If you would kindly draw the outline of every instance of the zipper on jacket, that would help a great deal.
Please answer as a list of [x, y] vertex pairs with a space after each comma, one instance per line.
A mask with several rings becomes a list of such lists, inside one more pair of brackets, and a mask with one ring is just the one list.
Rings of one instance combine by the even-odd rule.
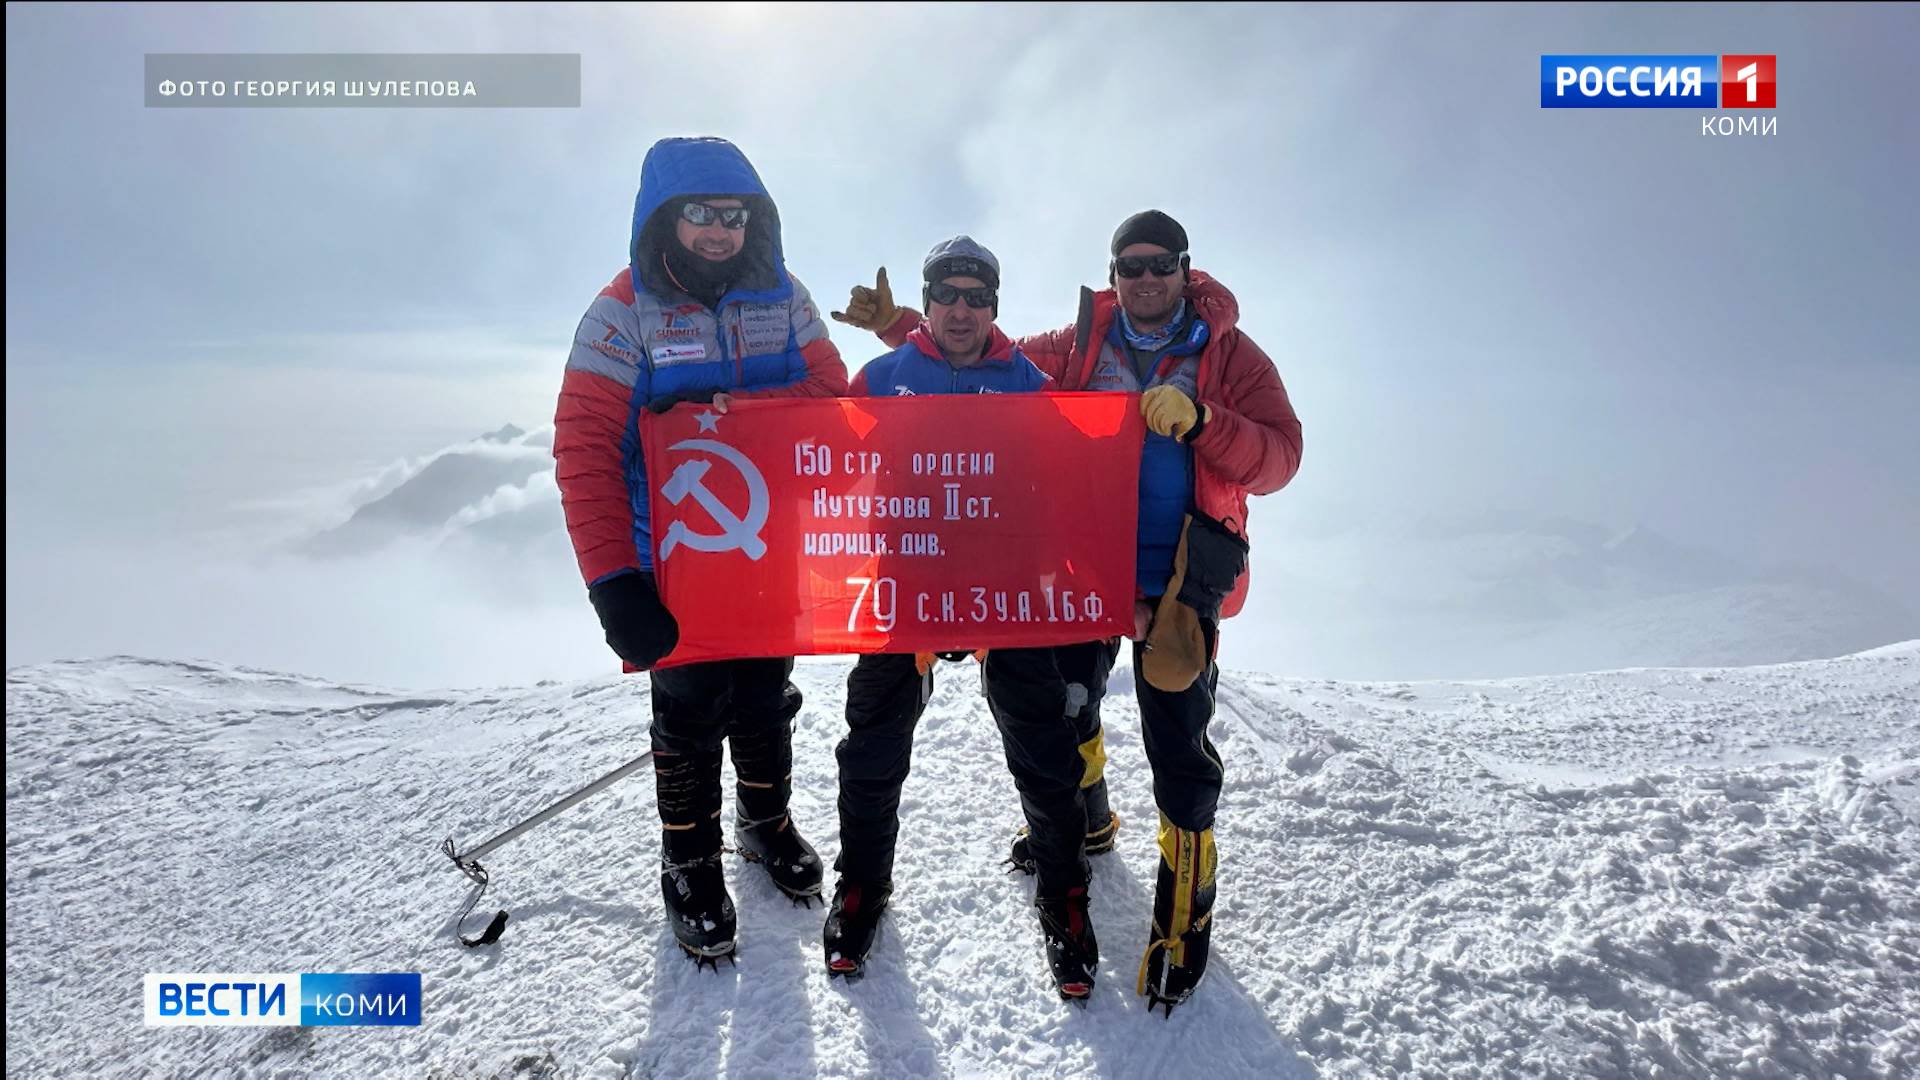
[[[736, 372], [733, 384], [722, 390], [735, 390], [744, 389], [744, 361], [741, 355], [737, 321], [731, 328], [726, 322], [725, 311], [733, 304], [730, 293], [721, 297], [713, 306], [716, 323], [716, 338], [723, 362], [730, 362]], [[735, 336], [734, 348], [729, 349], [728, 344], [729, 331]]]
[[744, 358], [743, 344], [740, 338], [738, 320], [733, 325], [729, 328], [734, 338], [732, 354], [736, 375], [734, 389], [745, 389]]

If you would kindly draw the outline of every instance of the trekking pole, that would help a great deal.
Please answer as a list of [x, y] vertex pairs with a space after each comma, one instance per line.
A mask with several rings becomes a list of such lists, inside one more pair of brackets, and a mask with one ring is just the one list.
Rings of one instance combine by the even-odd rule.
[[651, 750], [581, 788], [465, 853], [457, 852], [453, 836], [446, 837], [441, 850], [475, 886], [456, 922], [455, 936], [469, 948], [493, 944], [502, 935], [509, 913], [500, 909], [479, 938], [469, 938], [462, 932], [465, 921], [488, 888], [489, 873], [477, 860], [638, 770], [654, 755]]

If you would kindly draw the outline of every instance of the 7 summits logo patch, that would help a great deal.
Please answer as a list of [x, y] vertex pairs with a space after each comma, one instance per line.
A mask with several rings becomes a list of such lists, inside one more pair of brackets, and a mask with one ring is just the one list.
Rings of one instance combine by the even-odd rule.
[[1540, 103], [1542, 108], [1623, 108], [1772, 109], [1776, 107], [1776, 56], [1772, 54], [1717, 54], [1656, 55], [1636, 54], [1554, 54], [1540, 56]]

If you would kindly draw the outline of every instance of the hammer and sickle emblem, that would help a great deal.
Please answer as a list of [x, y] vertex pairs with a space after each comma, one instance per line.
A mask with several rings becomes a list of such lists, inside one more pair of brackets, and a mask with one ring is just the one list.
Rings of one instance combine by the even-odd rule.
[[767, 522], [770, 498], [763, 476], [750, 460], [731, 446], [714, 440], [690, 439], [670, 445], [670, 451], [694, 450], [714, 455], [734, 467], [746, 482], [750, 497], [745, 515], [737, 515], [705, 484], [703, 479], [714, 463], [708, 460], [688, 460], [677, 466], [661, 490], [669, 502], [677, 506], [690, 495], [721, 529], [720, 534], [697, 533], [682, 520], [672, 521], [662, 543], [659, 556], [664, 562], [679, 545], [709, 553], [740, 550], [755, 562], [765, 555], [768, 547], [759, 534]]

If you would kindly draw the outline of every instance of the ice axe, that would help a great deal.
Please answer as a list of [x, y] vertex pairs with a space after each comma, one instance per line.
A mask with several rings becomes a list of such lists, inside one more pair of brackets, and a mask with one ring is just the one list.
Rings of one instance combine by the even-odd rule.
[[465, 853], [458, 852], [452, 835], [446, 838], [441, 850], [475, 886], [461, 911], [455, 926], [456, 937], [469, 948], [493, 944], [502, 934], [509, 916], [507, 911], [499, 910], [478, 938], [468, 938], [463, 931], [464, 923], [488, 888], [490, 874], [477, 860], [638, 770], [654, 755], [651, 750], [552, 804]]

